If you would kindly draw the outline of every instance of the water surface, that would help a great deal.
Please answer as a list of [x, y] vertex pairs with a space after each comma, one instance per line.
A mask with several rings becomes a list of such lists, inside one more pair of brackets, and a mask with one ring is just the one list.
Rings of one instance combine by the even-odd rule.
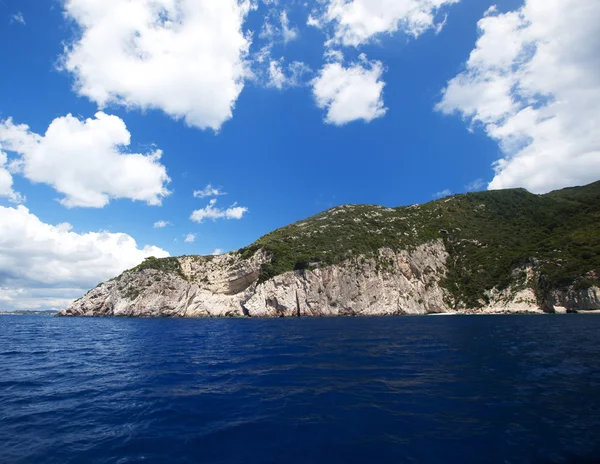
[[600, 316], [545, 316], [342, 318], [256, 320], [252, 319], [88, 319], [35, 316], [0, 316], [0, 463], [72, 463], [186, 462], [221, 463], [404, 463], [547, 463], [600, 461]]

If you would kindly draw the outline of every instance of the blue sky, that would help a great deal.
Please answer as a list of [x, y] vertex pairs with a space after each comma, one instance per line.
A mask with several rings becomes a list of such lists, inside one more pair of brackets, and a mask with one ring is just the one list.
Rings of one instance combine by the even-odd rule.
[[[322, 2], [277, 1], [99, 0], [0, 0], [0, 154], [0, 197], [4, 226], [0, 225], [0, 307], [13, 308], [59, 307], [96, 283], [130, 267], [147, 255], [207, 254], [241, 248], [269, 231], [342, 203], [370, 203], [392, 206], [426, 202], [439, 196], [489, 188], [525, 187], [536, 193], [597, 180], [600, 175], [600, 150], [597, 109], [600, 96], [597, 21], [600, 11], [596, 1], [438, 0], [329, 0]], [[227, 195], [194, 197], [209, 185]], [[204, 210], [202, 222], [192, 221], [193, 211]]]

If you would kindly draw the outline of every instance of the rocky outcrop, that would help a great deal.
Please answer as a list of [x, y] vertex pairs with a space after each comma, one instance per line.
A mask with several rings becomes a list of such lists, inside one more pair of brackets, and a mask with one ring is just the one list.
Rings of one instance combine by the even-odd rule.
[[178, 258], [181, 268], [181, 275], [153, 269], [126, 272], [119, 277], [101, 284], [73, 303], [58, 315], [71, 316], [118, 316], [141, 317], [185, 317], [238, 316], [243, 315], [241, 302], [247, 300], [253, 294], [259, 275], [261, 264], [270, 259], [260, 250], [249, 259], [243, 260], [235, 253], [211, 257], [189, 256]]
[[[261, 249], [246, 260], [237, 252], [211, 257], [178, 257], [181, 273], [169, 273], [154, 269], [128, 271], [116, 278], [101, 284], [58, 314], [64, 316], [192, 317], [280, 317], [424, 314], [441, 313], [506, 313], [543, 312], [538, 306], [536, 296], [530, 284], [533, 278], [533, 270], [527, 270], [527, 279], [521, 287], [488, 292], [489, 303], [480, 309], [454, 308], [447, 290], [442, 285], [446, 272], [447, 252], [442, 241], [438, 240], [417, 247], [409, 251], [394, 251], [384, 248], [374, 257], [359, 256], [334, 265], [307, 270], [290, 271], [260, 283], [260, 268], [272, 258]], [[599, 289], [594, 287], [584, 291], [569, 290], [552, 293], [552, 308], [557, 307], [558, 311], [600, 309]]]
[[252, 296], [242, 304], [248, 314], [261, 317], [284, 316], [393, 315], [400, 314], [421, 314], [450, 311], [446, 303], [447, 295], [440, 283], [445, 274], [446, 251], [441, 241], [421, 246], [411, 252], [403, 251], [396, 253], [388, 249], [382, 249], [376, 258], [359, 257], [340, 264], [319, 269], [290, 272], [275, 277], [255, 287]]
[[596, 310], [600, 309], [600, 288], [594, 286], [586, 289], [578, 289], [571, 287], [561, 290], [553, 291], [552, 294], [553, 305], [556, 312], [574, 312]]
[[593, 286], [586, 289], [578, 289], [573, 286], [559, 290], [548, 290], [536, 295], [536, 288], [539, 293], [540, 277], [533, 266], [515, 269], [512, 274], [524, 276], [523, 280], [516, 285], [510, 286], [502, 290], [494, 289], [485, 293], [488, 299], [487, 304], [483, 302], [480, 308], [472, 308], [464, 309], [464, 313], [483, 314], [544, 313], [574, 313], [582, 311], [600, 310], [600, 288]]
[[127, 272], [117, 278], [101, 284], [59, 314], [65, 316], [204, 317], [223, 316], [279, 317], [304, 316], [422, 314], [449, 311], [446, 290], [439, 284], [446, 271], [445, 264], [447, 254], [441, 240], [417, 247], [411, 251], [394, 252], [388, 249], [381, 249], [376, 257], [367, 258], [359, 256], [339, 264], [315, 269], [288, 272], [259, 283], [260, 266], [271, 258], [260, 249], [250, 259], [243, 259], [237, 252], [213, 257], [178, 257], [181, 266], [181, 275], [150, 269]]

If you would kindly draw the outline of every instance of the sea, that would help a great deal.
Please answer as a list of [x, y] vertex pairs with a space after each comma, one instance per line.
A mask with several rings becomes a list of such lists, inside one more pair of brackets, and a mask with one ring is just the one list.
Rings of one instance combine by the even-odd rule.
[[600, 463], [600, 315], [397, 317], [270, 319], [171, 319], [69, 318], [0, 315], [0, 463], [522, 463]]

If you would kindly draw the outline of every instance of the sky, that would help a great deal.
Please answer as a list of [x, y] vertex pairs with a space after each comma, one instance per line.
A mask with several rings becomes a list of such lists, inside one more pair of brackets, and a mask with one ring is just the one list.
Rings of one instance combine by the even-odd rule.
[[60, 309], [98, 283], [140, 263], [145, 257], [224, 253], [245, 246], [274, 229], [340, 204], [361, 203], [399, 207], [468, 191], [523, 187], [536, 194], [600, 180], [600, 33], [600, 2], [594, 0], [95, 0], [0, 0], [0, 309]]

